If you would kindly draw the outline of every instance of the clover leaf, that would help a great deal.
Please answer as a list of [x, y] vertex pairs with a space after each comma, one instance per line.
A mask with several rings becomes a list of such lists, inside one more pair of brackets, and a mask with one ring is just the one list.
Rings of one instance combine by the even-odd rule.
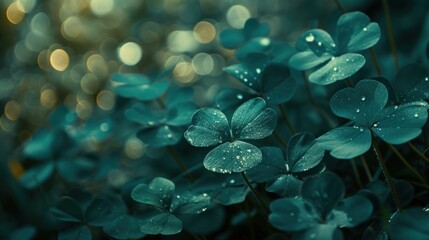
[[291, 137], [288, 144], [288, 149], [286, 155], [279, 147], [263, 147], [261, 148], [263, 159], [259, 165], [245, 172], [252, 181], [261, 182], [267, 182], [266, 190], [270, 192], [275, 192], [284, 196], [295, 196], [299, 194], [302, 182], [298, 175], [303, 173], [318, 166], [324, 155], [324, 150], [317, 145], [315, 145], [314, 137], [308, 133], [299, 133]]
[[271, 135], [275, 127], [277, 119], [275, 111], [266, 107], [265, 101], [261, 98], [254, 98], [244, 103], [237, 108], [232, 117], [230, 126], [224, 113], [216, 109], [210, 108], [203, 108], [194, 113], [192, 117], [192, 124], [184, 134], [187, 141], [192, 145], [198, 147], [206, 147], [221, 144], [209, 152], [204, 159], [204, 164], [205, 168], [211, 171], [220, 173], [241, 172], [254, 167], [262, 161], [262, 154], [258, 147], [240, 140], [261, 139]]
[[196, 194], [188, 192], [181, 194], [175, 194], [175, 184], [169, 180], [161, 177], [157, 177], [148, 184], [139, 184], [131, 191], [131, 196], [135, 201], [155, 207], [158, 211], [151, 216], [141, 221], [140, 230], [146, 234], [156, 234], [169, 235], [179, 233], [182, 229], [182, 221], [175, 215], [188, 214], [198, 214], [206, 210], [212, 200], [208, 194]]
[[396, 100], [399, 102], [407, 102], [423, 100], [429, 98], [429, 75], [423, 67], [418, 64], [410, 64], [400, 69], [392, 82], [392, 85], [394, 89]]
[[139, 100], [146, 101], [153, 100], [161, 96], [168, 90], [169, 86], [169, 82], [165, 80], [158, 81], [152, 82], [148, 77], [141, 74], [126, 74], [114, 73], [111, 77], [113, 82], [115, 83], [114, 87], [117, 94], [123, 97], [130, 98], [135, 98]]
[[176, 95], [176, 97], [167, 97], [166, 109], [156, 110], [152, 109], [141, 103], [134, 104], [133, 106], [125, 111], [125, 116], [132, 121], [139, 123], [141, 125], [141, 129], [137, 133], [137, 137], [141, 139], [144, 143], [154, 147], [163, 147], [173, 145], [180, 141], [183, 133], [182, 126], [186, 125], [190, 123], [192, 114], [196, 111], [196, 105], [186, 99], [185, 95], [190, 93], [185, 89], [185, 93], [182, 91], [173, 92], [169, 95]]
[[365, 153], [371, 146], [372, 135], [378, 136], [382, 140], [392, 144], [401, 144], [411, 140], [421, 134], [421, 127], [425, 124], [428, 115], [427, 110], [429, 107], [427, 103], [423, 101], [413, 102], [393, 106], [385, 107], [388, 100], [388, 92], [386, 88], [383, 84], [373, 80], [362, 80], [353, 88], [345, 88], [335, 93], [331, 99], [330, 105], [333, 112], [338, 116], [352, 120], [355, 126], [349, 127], [342, 127], [336, 128], [324, 134], [317, 139], [317, 143], [323, 148], [330, 151], [330, 154], [334, 157], [342, 159], [350, 159]]
[[90, 227], [102, 227], [110, 223], [124, 212], [120, 205], [119, 206], [104, 198], [99, 197], [91, 199], [88, 203], [80, 202], [71, 197], [66, 196], [60, 200], [56, 207], [50, 209], [51, 213], [57, 221], [68, 223], [73, 223], [66, 228], [61, 230], [59, 233], [59, 239], [69, 240], [70, 239], [92, 239]]
[[220, 92], [216, 99], [216, 104], [223, 110], [229, 107], [238, 105], [248, 100], [252, 97], [262, 97], [270, 105], [275, 105], [284, 103], [291, 99], [296, 89], [296, 83], [295, 79], [291, 77], [289, 69], [285, 65], [277, 63], [271, 62], [267, 55], [260, 53], [251, 53], [244, 58], [241, 63], [229, 66], [223, 70], [237, 79], [244, 85], [247, 87], [247, 91], [226, 89]]
[[335, 42], [330, 34], [320, 29], [315, 29], [309, 30], [302, 34], [297, 41], [296, 48], [299, 52], [292, 56], [289, 60], [289, 65], [296, 70], [309, 70], [313, 69], [313, 71], [309, 76], [309, 81], [313, 83], [324, 85], [330, 84], [336, 81], [345, 79], [351, 76], [361, 69], [365, 63], [365, 58], [360, 54], [355, 53], [369, 48], [376, 44], [380, 37], [380, 29], [377, 23], [371, 22], [368, 16], [361, 12], [351, 12], [343, 15], [338, 19], [336, 33]]
[[423, 209], [415, 208], [410, 208], [412, 209], [407, 209], [401, 212], [395, 213], [390, 221], [390, 234], [393, 240], [406, 239], [429, 239], [429, 231], [427, 227], [429, 223], [429, 213]]
[[356, 195], [343, 199], [345, 191], [344, 185], [338, 176], [329, 172], [307, 178], [302, 185], [301, 198], [284, 198], [276, 200], [272, 202], [270, 208], [272, 212], [269, 216], [269, 221], [274, 227], [283, 231], [294, 232], [293, 239], [320, 239], [324, 240], [343, 239], [342, 234], [338, 227], [355, 227], [368, 219], [372, 213], [372, 205], [370, 201], [364, 197]]
[[245, 23], [244, 27], [238, 30], [232, 28], [228, 28], [224, 30], [220, 33], [220, 42], [223, 47], [228, 48], [236, 48], [248, 41], [254, 38], [263, 37], [268, 35], [270, 29], [268, 25], [260, 22], [254, 18], [249, 18]]

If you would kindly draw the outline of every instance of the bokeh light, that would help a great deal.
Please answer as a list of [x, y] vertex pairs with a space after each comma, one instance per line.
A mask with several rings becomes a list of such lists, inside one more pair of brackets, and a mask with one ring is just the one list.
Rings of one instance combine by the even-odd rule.
[[228, 9], [226, 16], [227, 22], [228, 20], [229, 25], [235, 28], [243, 28], [246, 21], [248, 19], [252, 16], [251, 15], [249, 11], [245, 6], [241, 5], [234, 5]]
[[119, 59], [125, 64], [131, 66], [135, 65], [141, 60], [142, 56], [143, 53], [141, 48], [137, 43], [133, 42], [127, 42], [119, 47], [118, 52]]
[[55, 70], [60, 71], [65, 71], [69, 65], [70, 61], [68, 53], [65, 50], [61, 49], [56, 49], [51, 53], [50, 57], [50, 61], [51, 65]]

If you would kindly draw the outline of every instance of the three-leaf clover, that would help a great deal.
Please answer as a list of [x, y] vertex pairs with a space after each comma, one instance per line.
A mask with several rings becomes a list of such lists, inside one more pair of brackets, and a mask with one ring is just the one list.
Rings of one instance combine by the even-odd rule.
[[256, 166], [262, 161], [262, 154], [260, 149], [253, 145], [242, 140], [262, 139], [272, 134], [277, 122], [277, 117], [274, 110], [266, 107], [265, 101], [261, 98], [254, 98], [244, 103], [236, 109], [232, 117], [230, 125], [224, 113], [219, 110], [212, 108], [203, 108], [194, 113], [192, 117], [192, 124], [184, 134], [187, 141], [192, 145], [198, 147], [207, 147], [221, 144], [209, 152], [204, 159], [204, 167], [210, 171], [222, 173], [241, 172]]
[[244, 91], [231, 89], [226, 89], [220, 92], [216, 99], [217, 106], [221, 109], [226, 109], [230, 107], [238, 105], [247, 100], [253, 97], [262, 97], [266, 101], [268, 105], [275, 105], [287, 102], [292, 98], [296, 88], [296, 83], [295, 79], [291, 77], [288, 67], [282, 64], [271, 62], [269, 57], [267, 55], [260, 53], [251, 53], [244, 58], [240, 63], [224, 68], [224, 71], [237, 79], [245, 86], [246, 86], [248, 91]]
[[85, 240], [92, 240], [91, 227], [101, 227], [107, 225], [119, 216], [123, 214], [123, 210], [120, 205], [114, 204], [110, 201], [104, 198], [99, 197], [88, 199], [84, 197], [78, 200], [67, 196], [60, 200], [56, 207], [50, 209], [51, 212], [55, 219], [61, 222], [68, 223], [68, 227], [59, 232], [59, 239], [64, 240], [80, 239]]
[[268, 219], [275, 228], [285, 231], [294, 232], [293, 240], [308, 239], [333, 240], [342, 239], [342, 234], [338, 227], [354, 227], [365, 221], [371, 216], [373, 208], [371, 202], [363, 196], [356, 195], [344, 199], [345, 187], [340, 178], [336, 175], [327, 171], [325, 173], [307, 178], [302, 185], [301, 198], [284, 198], [276, 200], [272, 202], [270, 208], [272, 212]]
[[111, 77], [114, 83], [115, 83], [114, 87], [117, 94], [123, 97], [130, 98], [135, 98], [139, 100], [146, 101], [153, 100], [161, 96], [168, 90], [169, 86], [169, 81], [164, 80], [152, 82], [150, 78], [144, 75], [140, 74], [126, 74], [114, 73]]
[[361, 12], [351, 12], [343, 15], [339, 18], [337, 24], [335, 42], [330, 34], [323, 30], [319, 29], [313, 29], [307, 31], [301, 35], [296, 44], [296, 48], [299, 52], [290, 58], [289, 65], [295, 69], [300, 70], [306, 70], [315, 69], [309, 76], [309, 80], [314, 83], [324, 85], [330, 84], [336, 81], [348, 78], [358, 71], [365, 63], [365, 58], [360, 54], [355, 53], [369, 48], [376, 44], [380, 37], [380, 29], [377, 23], [371, 22], [368, 16]]
[[270, 192], [275, 192], [284, 196], [294, 196], [299, 195], [302, 182], [298, 177], [298, 175], [306, 172], [318, 166], [324, 155], [324, 150], [315, 144], [314, 137], [308, 133], [300, 133], [291, 137], [288, 143], [288, 148], [286, 154], [279, 147], [263, 147], [261, 148], [263, 159], [259, 165], [245, 172], [251, 180], [257, 182], [267, 182], [266, 190]]
[[156, 110], [150, 108], [144, 104], [138, 103], [125, 111], [125, 116], [129, 119], [142, 125], [141, 128], [137, 133], [137, 137], [141, 139], [144, 143], [154, 147], [163, 147], [173, 145], [179, 142], [182, 137], [183, 133], [182, 127], [189, 124], [191, 120], [191, 116], [197, 108], [195, 104], [183, 98], [183, 95], [180, 91], [169, 94], [167, 98], [166, 105], [166, 109]]
[[140, 230], [144, 233], [149, 234], [156, 234], [169, 235], [179, 233], [182, 229], [182, 221], [175, 215], [188, 214], [197, 214], [206, 211], [211, 201], [209, 194], [195, 194], [187, 192], [183, 194], [175, 194], [175, 184], [166, 178], [157, 177], [148, 184], [138, 184], [132, 191], [131, 196], [135, 201], [152, 206], [157, 209], [156, 213], [141, 222]]
[[338, 116], [352, 120], [355, 126], [347, 127], [338, 127], [317, 138], [317, 142], [320, 146], [329, 151], [333, 157], [341, 159], [350, 159], [360, 155], [369, 150], [372, 140], [372, 134], [391, 144], [401, 144], [411, 140], [421, 134], [421, 128], [426, 122], [428, 115], [427, 110], [429, 106], [426, 102], [422, 101], [406, 103], [399, 105], [385, 107], [388, 100], [388, 92], [386, 88], [383, 84], [373, 80], [360, 80], [354, 89], [350, 87], [337, 91], [331, 99], [330, 106], [333, 112]]

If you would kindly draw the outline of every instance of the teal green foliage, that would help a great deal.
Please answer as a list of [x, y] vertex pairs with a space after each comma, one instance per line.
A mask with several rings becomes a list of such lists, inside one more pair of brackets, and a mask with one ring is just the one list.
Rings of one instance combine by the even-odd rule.
[[[423, 1], [416, 3], [415, 16], [392, 0], [393, 34], [388, 30], [381, 2], [340, 0], [322, 6], [328, 8], [341, 1], [347, 11], [340, 15], [341, 6], [323, 14], [311, 12], [309, 5], [320, 6], [320, 1], [303, 1], [306, 11], [283, 17], [283, 9], [279, 8], [274, 15], [267, 15], [268, 4], [283, 1], [254, 1], [248, 6], [243, 1], [228, 13], [210, 9], [224, 9], [228, 1], [191, 1], [183, 3], [148, 1], [147, 18], [135, 22], [129, 30], [130, 38], [146, 43], [144, 65], [120, 65], [106, 56], [106, 69], [95, 67], [85, 60], [91, 76], [109, 79], [103, 88], [105, 96], [86, 86], [87, 94], [60, 99], [43, 127], [35, 125], [15, 136], [20, 145], [5, 158], [8, 162], [0, 162], [0, 239], [25, 240], [35, 239], [86, 240], [117, 239], [286, 239], [290, 240], [391, 239], [429, 240], [428, 188], [429, 176], [429, 135], [427, 122], [429, 105], [429, 48], [427, 42], [429, 20], [423, 20], [428, 4]], [[11, 145], [1, 129], [12, 129], [13, 117], [22, 109], [11, 111], [10, 103], [0, 118], [0, 151]], [[86, 85], [83, 80], [76, 81], [75, 75], [85, 67], [79, 62], [60, 80], [69, 84]], [[106, 51], [115, 56], [120, 53], [111, 50], [111, 45], [120, 43], [107, 37], [95, 55]], [[15, 79], [27, 69], [11, 61], [11, 69], [23, 69], [9, 77]], [[297, 16], [307, 19], [301, 25], [284, 20]], [[1, 81], [9, 72], [0, 70], [0, 95], [6, 92]], [[105, 15], [110, 24], [126, 20]], [[210, 73], [197, 72], [199, 66], [214, 68]], [[239, 10], [245, 4], [248, 8], [251, 18]], [[5, 56], [20, 55], [17, 46]], [[151, 48], [163, 44], [167, 44], [155, 53]], [[172, 21], [164, 11], [179, 16]], [[202, 31], [195, 26], [203, 20], [205, 26]], [[77, 19], [60, 14], [69, 23]], [[181, 41], [190, 33], [194, 41]], [[123, 3], [115, 2], [114, 14]], [[236, 28], [238, 20], [243, 21], [243, 28]], [[93, 101], [98, 107], [84, 108]], [[44, 47], [49, 54], [54, 45]], [[185, 46], [183, 51], [175, 49], [180, 44]], [[20, 41], [24, 46], [32, 38]], [[155, 26], [150, 33], [144, 28]], [[222, 22], [225, 18], [233, 28]], [[41, 53], [39, 64], [44, 65]]]

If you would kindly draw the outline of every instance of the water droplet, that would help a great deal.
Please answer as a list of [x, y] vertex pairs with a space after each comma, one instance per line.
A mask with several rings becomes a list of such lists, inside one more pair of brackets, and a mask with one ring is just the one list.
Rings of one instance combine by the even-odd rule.
[[237, 94], [237, 99], [241, 100], [242, 98], [243, 100], [243, 95], [241, 94]]
[[361, 98], [362, 101], [365, 101], [366, 99], [365, 95], [364, 97], [363, 95]]
[[156, 123], [152, 121], [150, 121], [149, 120], [148, 125], [154, 125]]
[[231, 179], [229, 182], [230, 184], [234, 184], [235, 183], [235, 179]]
[[332, 48], [333, 47], [336, 47], [336, 44], [335, 43], [331, 43]]
[[317, 43], [318, 46], [322, 46], [322, 43], [320, 42]]
[[233, 71], [237, 74], [239, 73], [239, 70], [237, 70]]
[[248, 79], [246, 78], [242, 79], [245, 81], [243, 82], [248, 82]]
[[365, 26], [363, 29], [363, 31], [367, 31], [368, 30]]
[[310, 35], [309, 35], [304, 39], [308, 42], [312, 42], [316, 39], [315, 38], [311, 33]]
[[399, 106], [395, 106], [394, 109], [397, 109], [398, 107]]
[[257, 74], [260, 74], [261, 73], [261, 69], [260, 68], [256, 68], [255, 70]]
[[236, 159], [240, 159], [240, 155], [239, 157], [237, 154]]
[[251, 149], [249, 149], [246, 151], [250, 153], [251, 151]]
[[351, 60], [347, 58], [346, 61], [347, 62], [349, 62]]
[[339, 68], [335, 67], [334, 66], [333, 71], [337, 72], [335, 71], [338, 71], [338, 69]]
[[378, 123], [374, 123], [373, 126], [373, 127], [377, 127], [378, 125]]
[[359, 113], [360, 111], [360, 109], [356, 109], [356, 113]]
[[182, 196], [178, 195], [176, 197], [177, 199], [181, 199], [179, 198]]
[[362, 132], [365, 130], [361, 127], [360, 129], [359, 127], [359, 131]]
[[429, 81], [429, 77], [425, 77], [424, 81], [425, 79], [425, 81]]
[[418, 118], [420, 116], [418, 115], [420, 114], [416, 113], [415, 112], [414, 117]]
[[173, 136], [171, 133], [168, 133], [167, 136], [167, 138], [171, 139]]
[[244, 71], [244, 74], [247, 75], [248, 73], [248, 71]]

